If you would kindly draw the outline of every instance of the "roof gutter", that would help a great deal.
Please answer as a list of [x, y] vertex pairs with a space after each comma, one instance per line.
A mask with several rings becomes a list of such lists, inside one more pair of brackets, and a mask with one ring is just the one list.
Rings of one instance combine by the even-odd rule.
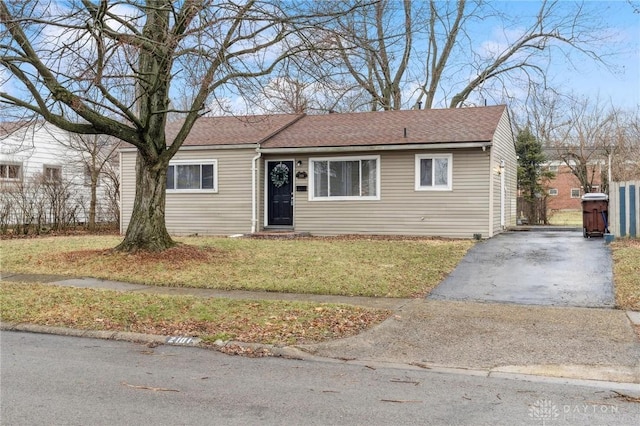
[[375, 145], [349, 146], [335, 147], [337, 146], [321, 147], [293, 147], [271, 148], [258, 148], [261, 153], [266, 154], [274, 153], [283, 154], [308, 153], [356, 152], [369, 151], [388, 151], [411, 150], [427, 150], [450, 149], [479, 148], [485, 150], [493, 145], [491, 141], [485, 141], [481, 142], [438, 143], [418, 144]]

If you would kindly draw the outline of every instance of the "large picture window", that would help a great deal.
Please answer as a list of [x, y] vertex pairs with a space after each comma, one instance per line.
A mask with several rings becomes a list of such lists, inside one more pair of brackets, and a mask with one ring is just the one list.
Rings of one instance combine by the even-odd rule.
[[415, 162], [415, 190], [452, 190], [452, 154], [417, 154]]
[[380, 199], [379, 188], [379, 156], [369, 156], [367, 157], [320, 158], [310, 160], [311, 174], [311, 189], [310, 194], [312, 200], [335, 199], [371, 199], [376, 200]]
[[217, 160], [207, 160], [202, 162], [184, 161], [179, 161], [171, 162], [168, 168], [167, 175], [167, 191], [200, 191], [217, 192]]

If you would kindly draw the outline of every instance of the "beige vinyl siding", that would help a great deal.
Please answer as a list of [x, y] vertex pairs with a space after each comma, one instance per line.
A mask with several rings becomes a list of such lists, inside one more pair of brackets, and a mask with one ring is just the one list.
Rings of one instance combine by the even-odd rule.
[[128, 227], [132, 212], [135, 195], [136, 178], [135, 175], [136, 153], [135, 151], [121, 151], [119, 160], [120, 170], [120, 233], [125, 234]]
[[[444, 151], [419, 150], [384, 152], [380, 153], [380, 200], [335, 200], [309, 201], [309, 192], [295, 192], [294, 207], [294, 225], [296, 231], [305, 231], [317, 235], [357, 234], [387, 234], [437, 236], [460, 238], [470, 238], [477, 232], [485, 236], [489, 233], [488, 225], [489, 187], [487, 176], [490, 161], [489, 152], [484, 152], [479, 148], [462, 150]], [[453, 152], [453, 191], [415, 191], [415, 154], [446, 153]], [[296, 171], [308, 171], [309, 156], [298, 156], [294, 159], [304, 162]], [[369, 151], [338, 156], [355, 158], [370, 155]], [[309, 185], [310, 179], [295, 179], [295, 185]]]
[[[208, 149], [179, 151], [172, 160], [217, 160], [217, 192], [191, 192], [187, 193], [167, 192], [165, 216], [167, 229], [171, 235], [226, 235], [240, 233], [249, 233], [251, 229], [251, 173], [252, 159], [255, 155], [255, 148], [246, 149]], [[122, 153], [123, 188], [122, 199], [122, 229], [126, 230], [133, 206], [135, 183], [135, 152]]]
[[501, 198], [501, 176], [493, 171], [494, 167], [498, 167], [503, 159], [505, 164], [505, 187], [506, 191], [505, 196], [505, 228], [511, 227], [516, 225], [517, 172], [517, 161], [512, 130], [507, 111], [505, 110], [496, 130], [491, 151], [492, 155], [493, 197], [493, 213], [492, 222], [494, 235], [503, 231], [501, 227]]

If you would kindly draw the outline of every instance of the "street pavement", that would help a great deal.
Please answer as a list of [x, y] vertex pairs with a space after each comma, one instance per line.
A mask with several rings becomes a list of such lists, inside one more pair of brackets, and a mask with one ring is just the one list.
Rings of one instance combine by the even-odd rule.
[[595, 386], [557, 380], [516, 380], [489, 378], [474, 374], [447, 374], [417, 367], [381, 368], [374, 364], [360, 365], [328, 360], [295, 360], [272, 357], [253, 358], [231, 357], [215, 351], [165, 345], [154, 347], [138, 343], [19, 332], [3, 332], [0, 359], [2, 367], [2, 385], [0, 389], [0, 424], [5, 425], [89, 425], [93, 426], [132, 425], [138, 426], [185, 425], [349, 425], [489, 425], [493, 426], [534, 425], [586, 425], [637, 426], [640, 422], [640, 404], [625, 396], [634, 393], [630, 384]]
[[[518, 300], [496, 300], [484, 290], [466, 300], [456, 300], [454, 290], [453, 296], [437, 290], [437, 297], [426, 299], [401, 299], [329, 296], [156, 287], [93, 279], [52, 276], [30, 276], [0, 272], [1, 280], [47, 282], [53, 285], [111, 289], [121, 291], [192, 295], [202, 297], [222, 297], [251, 300], [262, 299], [301, 300], [331, 303], [341, 303], [393, 310], [393, 315], [383, 323], [357, 336], [316, 344], [282, 348], [268, 347], [272, 354], [296, 358], [331, 359], [351, 364], [410, 365], [437, 371], [456, 371], [496, 377], [549, 377], [590, 381], [638, 384], [637, 392], [640, 396], [640, 338], [636, 331], [640, 326], [640, 313], [612, 309], [606, 286], [599, 290], [597, 286], [583, 291], [597, 294], [584, 305], [601, 307], [568, 306], [562, 293], [547, 292], [546, 299], [535, 300], [528, 296]], [[2, 329], [54, 333], [123, 340], [166, 342], [166, 336], [148, 336], [109, 332], [88, 332], [30, 325], [3, 323]], [[604, 242], [584, 240], [576, 250], [596, 250], [588, 256], [600, 256]], [[470, 281], [471, 277], [458, 274], [452, 273], [459, 281]], [[561, 301], [560, 306], [552, 306], [543, 300], [557, 300]], [[553, 258], [549, 253], [539, 253], [539, 260]], [[493, 294], [519, 294], [511, 289], [501, 293], [497, 290]], [[567, 268], [566, 261], [556, 263], [557, 268]], [[604, 265], [602, 275], [612, 284]], [[510, 261], [518, 261], [518, 255], [509, 255]], [[508, 281], [511, 286], [518, 286], [518, 280]], [[573, 277], [565, 276], [566, 281], [573, 282]], [[511, 263], [504, 262], [503, 267], [510, 268]], [[470, 258], [479, 256], [472, 250]], [[464, 260], [460, 267], [469, 268]], [[486, 247], [491, 241], [478, 244]], [[532, 250], [542, 250], [530, 244]], [[438, 290], [447, 285], [446, 279]], [[567, 254], [570, 259], [575, 259], [575, 255]], [[562, 240], [561, 236], [547, 236]], [[502, 236], [494, 237], [497, 242]]]

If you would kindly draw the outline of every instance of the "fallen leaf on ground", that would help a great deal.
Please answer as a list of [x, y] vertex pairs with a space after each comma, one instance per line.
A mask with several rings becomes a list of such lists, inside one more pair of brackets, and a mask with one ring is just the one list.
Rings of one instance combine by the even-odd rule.
[[154, 387], [139, 385], [132, 385], [122, 381], [122, 385], [135, 389], [150, 390], [158, 392], [158, 391], [175, 392], [180, 392], [179, 390], [175, 389], [164, 388], [158, 387]]

